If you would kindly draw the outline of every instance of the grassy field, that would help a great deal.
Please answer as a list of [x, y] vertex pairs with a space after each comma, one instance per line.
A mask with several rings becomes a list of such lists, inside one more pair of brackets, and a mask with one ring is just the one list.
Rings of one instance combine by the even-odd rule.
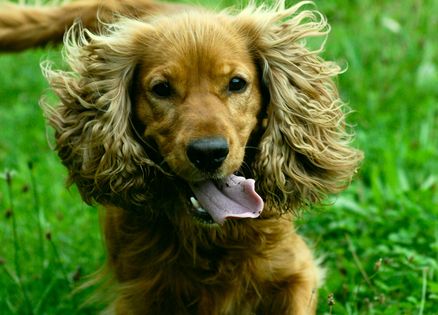
[[[356, 127], [357, 139], [355, 145], [364, 151], [366, 158], [356, 180], [346, 192], [332, 198], [334, 206], [322, 206], [304, 214], [299, 220], [299, 230], [314, 248], [327, 270], [327, 281], [320, 291], [319, 314], [438, 314], [438, 18], [438, 1], [428, 0], [376, 1], [323, 0], [315, 2], [328, 18], [333, 28], [324, 56], [348, 66], [348, 71], [340, 77], [339, 84], [343, 97], [355, 112], [348, 118]], [[47, 87], [39, 70], [39, 61], [46, 59], [59, 59], [59, 49], [47, 49], [0, 56], [0, 314], [95, 314], [100, 305], [80, 306], [93, 288], [74, 294], [75, 287], [104, 262], [104, 256], [96, 209], [84, 205], [75, 189], [65, 190], [66, 172], [48, 143], [47, 131], [38, 103], [39, 97]]]

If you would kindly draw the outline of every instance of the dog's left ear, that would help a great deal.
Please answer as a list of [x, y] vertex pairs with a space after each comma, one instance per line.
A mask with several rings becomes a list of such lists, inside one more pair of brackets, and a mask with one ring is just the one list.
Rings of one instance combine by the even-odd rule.
[[248, 41], [249, 48], [252, 52], [261, 72], [261, 80], [268, 94], [267, 121], [264, 133], [259, 144], [259, 151], [254, 164], [257, 186], [258, 190], [268, 202], [281, 209], [295, 211], [301, 204], [318, 202], [328, 193], [338, 192], [348, 185], [362, 158], [362, 153], [349, 146], [353, 136], [346, 129], [344, 105], [340, 99], [333, 78], [342, 71], [335, 63], [325, 61], [318, 56], [324, 45], [320, 49], [313, 51], [306, 47], [305, 39], [311, 37], [326, 36], [330, 30], [326, 20], [319, 12], [300, 10], [307, 2], [302, 2], [285, 10], [283, 1], [275, 5], [272, 9], [249, 7], [236, 16], [236, 26]]

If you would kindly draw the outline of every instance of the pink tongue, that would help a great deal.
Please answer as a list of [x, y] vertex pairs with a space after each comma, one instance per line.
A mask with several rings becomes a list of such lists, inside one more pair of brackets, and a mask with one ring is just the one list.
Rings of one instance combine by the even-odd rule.
[[223, 224], [226, 218], [255, 218], [259, 216], [263, 209], [264, 204], [262, 199], [256, 192], [254, 187], [256, 182], [252, 179], [247, 179], [235, 175], [231, 175], [220, 182], [214, 182], [210, 180], [193, 184], [191, 184], [191, 188], [196, 197], [203, 209], [207, 211], [216, 223]]

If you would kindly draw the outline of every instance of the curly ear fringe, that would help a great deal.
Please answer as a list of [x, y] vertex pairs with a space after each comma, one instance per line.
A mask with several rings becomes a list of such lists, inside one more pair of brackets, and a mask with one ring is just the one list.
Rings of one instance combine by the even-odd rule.
[[[131, 125], [131, 106], [129, 92], [137, 57], [133, 46], [134, 36], [139, 29], [144, 29], [145, 24], [133, 20], [119, 23], [117, 27], [107, 26], [106, 34], [96, 35], [85, 30], [78, 24], [69, 30], [64, 39], [65, 48], [64, 54], [71, 71], [52, 70], [50, 62], [42, 63], [42, 71], [60, 100], [59, 106], [53, 108], [43, 101], [42, 106], [50, 123], [54, 127], [58, 153], [69, 172], [69, 183], [76, 183], [85, 202], [90, 203], [94, 200], [101, 203], [111, 202], [118, 205], [126, 199], [135, 204], [140, 204], [147, 200], [145, 193], [147, 189], [144, 177], [156, 168], [155, 164], [149, 159], [138, 141], [134, 140], [134, 131]], [[114, 193], [122, 200], [112, 200]]]
[[[254, 165], [257, 176], [258, 190], [264, 194], [267, 200], [282, 209], [293, 211], [304, 204], [318, 202], [328, 193], [335, 193], [345, 188], [351, 180], [362, 158], [362, 153], [350, 147], [353, 135], [348, 132], [344, 114], [345, 106], [339, 97], [333, 78], [341, 72], [340, 67], [334, 63], [325, 61], [317, 55], [324, 49], [325, 38], [330, 29], [325, 18], [317, 11], [298, 11], [302, 6], [312, 2], [302, 2], [288, 9], [284, 9], [284, 1], [279, 1], [272, 9], [249, 7], [237, 16], [242, 30], [250, 37], [250, 44], [262, 70], [262, 79], [269, 92], [268, 119], [267, 127], [259, 145], [260, 151]], [[305, 47], [305, 38], [324, 36], [324, 41], [318, 50], [312, 51]]]

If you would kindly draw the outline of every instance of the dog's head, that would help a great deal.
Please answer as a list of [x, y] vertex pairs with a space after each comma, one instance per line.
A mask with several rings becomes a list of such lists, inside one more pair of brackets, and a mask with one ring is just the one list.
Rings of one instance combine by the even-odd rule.
[[[51, 85], [61, 100], [61, 106], [49, 110], [49, 118], [56, 131], [58, 151], [69, 170], [71, 180], [77, 184], [85, 200], [126, 205], [140, 205], [150, 198], [148, 186], [159, 176], [166, 176], [188, 184], [197, 194], [206, 194], [205, 184], [216, 186], [227, 185], [236, 180], [232, 173], [241, 172], [256, 179], [256, 189], [271, 209], [294, 210], [305, 202], [316, 202], [325, 194], [339, 191], [349, 182], [361, 158], [361, 153], [349, 146], [351, 137], [346, 130], [342, 103], [332, 78], [341, 71], [335, 64], [321, 59], [317, 52], [306, 48], [304, 38], [311, 36], [325, 36], [329, 30], [324, 18], [315, 11], [299, 11], [302, 3], [288, 9], [277, 6], [271, 9], [258, 9], [250, 7], [235, 15], [225, 13], [187, 12], [145, 20], [122, 20], [108, 28], [104, 34], [96, 35], [75, 27], [65, 41], [67, 58], [73, 72], [45, 71]], [[250, 199], [249, 205], [260, 204], [250, 182], [243, 181], [247, 194], [236, 198]]]
[[244, 159], [246, 144], [257, 123], [257, 117], [262, 105], [257, 69], [244, 37], [237, 32], [229, 23], [220, 23], [220, 18], [214, 15], [197, 12], [179, 15], [173, 18], [163, 18], [156, 21], [137, 38], [137, 45], [143, 50], [138, 57], [131, 96], [135, 97], [134, 103], [135, 115], [141, 126], [138, 128], [142, 137], [155, 143], [162, 158], [173, 173], [190, 183], [202, 181], [212, 178], [223, 178], [240, 169]]

